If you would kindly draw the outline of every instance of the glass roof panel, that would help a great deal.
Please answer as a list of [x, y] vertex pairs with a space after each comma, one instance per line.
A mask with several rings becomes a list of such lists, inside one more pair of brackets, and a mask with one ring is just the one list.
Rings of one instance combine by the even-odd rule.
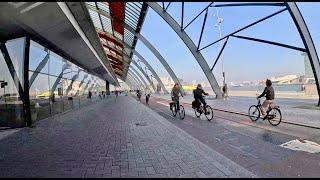
[[140, 10], [142, 7], [142, 2], [132, 2], [132, 4], [133, 4], [139, 8]]
[[129, 21], [125, 20], [125, 23], [131, 27], [131, 28], [136, 29], [137, 24], [134, 25], [134, 24]]
[[102, 28], [98, 13], [94, 11], [89, 9], [89, 13], [95, 27], [101, 30]]
[[108, 18], [102, 15], [101, 14], [101, 19], [103, 23], [103, 28], [104, 26], [105, 31], [111, 34], [112, 34], [112, 29], [111, 20]]
[[122, 35], [119, 33], [115, 31], [114, 32], [115, 37], [120, 38], [118, 39], [123, 40], [123, 35]]
[[110, 15], [109, 6], [104, 3], [100, 2], [97, 2], [98, 8], [102, 10], [109, 15]]

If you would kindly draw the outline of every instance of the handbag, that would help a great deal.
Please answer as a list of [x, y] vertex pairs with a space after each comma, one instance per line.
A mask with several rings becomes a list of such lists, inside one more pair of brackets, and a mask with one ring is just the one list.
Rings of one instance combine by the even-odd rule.
[[194, 109], [199, 108], [200, 104], [198, 101], [194, 100], [192, 103], [192, 108]]

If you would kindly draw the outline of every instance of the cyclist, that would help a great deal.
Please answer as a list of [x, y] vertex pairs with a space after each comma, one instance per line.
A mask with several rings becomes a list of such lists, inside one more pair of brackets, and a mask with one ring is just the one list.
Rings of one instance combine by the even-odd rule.
[[266, 99], [261, 106], [261, 109], [262, 115], [264, 118], [265, 119], [267, 114], [266, 112], [269, 106], [273, 104], [274, 96], [275, 96], [273, 86], [272, 88], [272, 84], [271, 80], [267, 79], [266, 82], [266, 86], [262, 94], [256, 98], [258, 99], [262, 97], [266, 96]]
[[142, 96], [141, 90], [137, 90], [137, 96], [140, 102], [141, 99], [141, 95]]
[[[176, 105], [177, 108], [175, 109], [179, 111], [180, 110], [179, 99], [179, 95], [180, 93], [183, 98], [183, 95], [182, 95], [180, 87], [178, 83], [175, 83], [174, 87], [172, 88], [171, 95], [172, 101], [174, 101]], [[170, 108], [172, 111], [172, 104], [170, 104]]]
[[203, 97], [203, 95], [209, 95], [207, 92], [206, 94], [202, 88], [202, 85], [200, 84], [198, 84], [196, 89], [193, 92], [195, 101], [199, 102], [200, 106], [201, 104], [202, 103], [204, 107], [204, 111], [206, 111], [203, 113], [207, 114], [206, 105], [206, 103]]

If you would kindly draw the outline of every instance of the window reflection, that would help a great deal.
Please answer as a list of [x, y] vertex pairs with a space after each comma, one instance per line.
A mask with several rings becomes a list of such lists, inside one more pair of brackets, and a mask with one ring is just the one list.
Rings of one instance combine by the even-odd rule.
[[0, 126], [11, 127], [19, 127], [24, 126], [24, 118], [22, 102], [16, 87], [16, 84], [22, 79], [23, 71], [22, 67], [23, 67], [21, 58], [25, 55], [20, 51], [24, 45], [22, 38], [9, 41], [5, 44], [9, 43], [9, 48], [7, 47], [9, 55], [12, 60], [13, 65], [16, 72], [18, 76], [13, 79], [10, 73], [9, 69], [1, 51], [0, 54], [0, 84], [3, 84], [0, 88]]
[[19, 39], [10, 40], [5, 43], [10, 57], [13, 64], [14, 68], [17, 73], [20, 82], [23, 82], [24, 78], [23, 77], [24, 70], [23, 72], [24, 63], [23, 58], [24, 60], [24, 48], [25, 38], [17, 38]]
[[30, 74], [34, 73], [43, 60], [47, 56], [49, 57], [45, 64], [42, 64], [43, 68], [39, 72], [34, 82], [30, 88], [30, 98], [34, 105], [33, 112], [34, 120], [38, 120], [59, 113], [86, 105], [91, 102], [87, 97], [89, 88], [92, 88], [92, 79], [88, 86], [88, 82], [93, 76], [84, 71], [84, 70], [53, 52], [48, 50], [39, 44], [31, 41], [30, 63], [29, 70]]
[[[88, 91], [92, 90], [92, 97], [97, 97], [95, 92], [103, 90], [94, 86], [98, 81], [104, 82], [96, 77], [89, 74], [84, 70], [41, 45], [31, 40], [30, 44], [29, 61], [29, 94], [30, 100], [31, 118], [33, 122], [49, 117], [55, 114], [90, 104], [93, 100], [88, 98]], [[9, 56], [12, 62], [12, 68], [18, 76], [13, 78], [2, 53], [0, 53], [0, 84], [6, 83], [6, 86], [0, 88], [0, 126], [21, 127], [25, 125], [23, 106], [23, 103], [19, 95], [19, 91], [17, 89], [17, 85], [20, 83], [23, 89], [24, 81], [24, 62], [25, 38], [20, 38], [8, 41], [5, 43]]]

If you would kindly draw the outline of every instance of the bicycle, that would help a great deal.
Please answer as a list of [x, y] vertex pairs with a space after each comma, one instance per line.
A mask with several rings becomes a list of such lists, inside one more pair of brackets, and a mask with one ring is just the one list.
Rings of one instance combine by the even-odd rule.
[[[211, 121], [213, 118], [213, 109], [210, 105], [206, 105], [206, 108], [207, 114], [205, 114], [206, 117], [208, 121]], [[200, 107], [196, 108], [194, 108], [194, 111], [197, 118], [199, 118], [205, 111], [204, 112], [204, 107], [202, 103], [201, 103]]]
[[[273, 106], [272, 108], [270, 104], [266, 113], [268, 114], [263, 118], [263, 120], [267, 119], [272, 126], [276, 126], [279, 125], [282, 119], [282, 115], [281, 112], [280, 107], [276, 105], [271, 105]], [[252, 121], [256, 121], [260, 118], [261, 110], [261, 101], [259, 97], [258, 101], [258, 103], [259, 104], [250, 106], [249, 111], [248, 109], [248, 114], [250, 118]]]
[[171, 106], [171, 110], [173, 114], [174, 118], [177, 114], [178, 113], [179, 113], [179, 116], [182, 121], [185, 117], [185, 112], [184, 108], [180, 103], [180, 109], [178, 112], [177, 106], [177, 101], [173, 101]]
[[140, 93], [137, 93], [138, 100], [141, 101], [141, 96], [143, 95], [139, 92]]

